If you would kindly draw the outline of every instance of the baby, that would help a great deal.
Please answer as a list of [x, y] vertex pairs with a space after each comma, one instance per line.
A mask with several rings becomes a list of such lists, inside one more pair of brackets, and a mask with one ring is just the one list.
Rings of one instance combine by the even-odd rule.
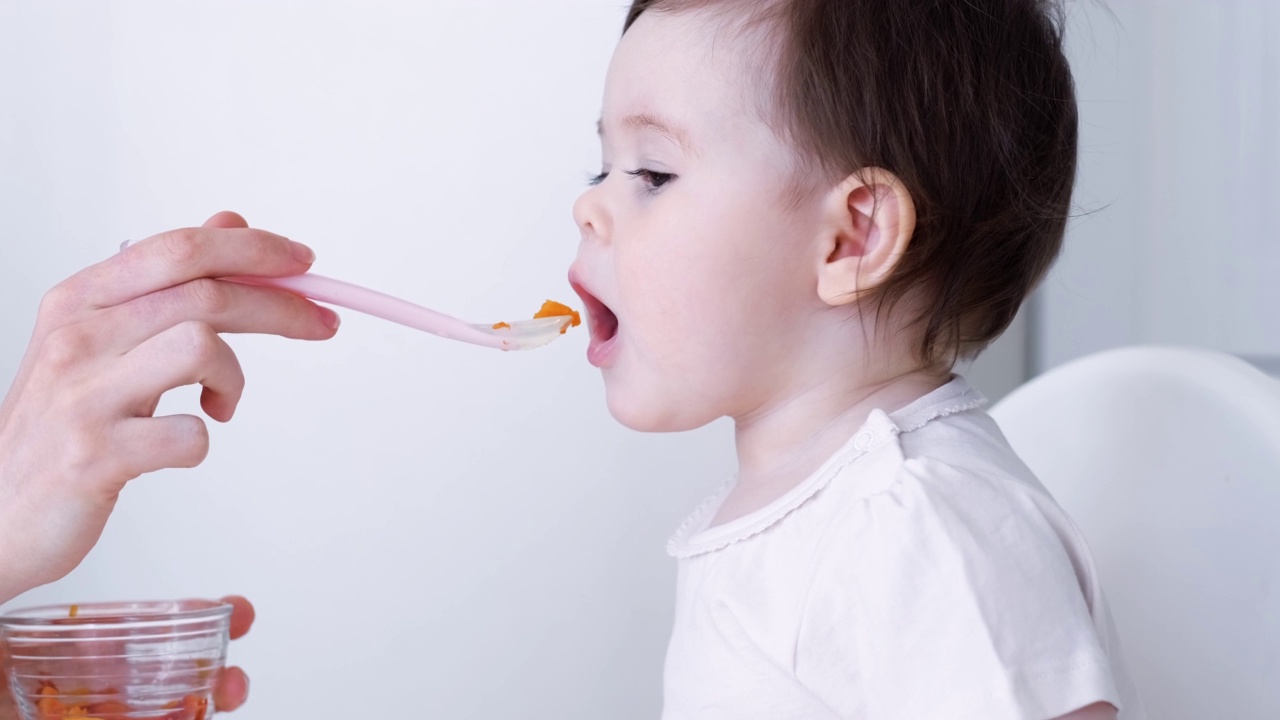
[[608, 72], [599, 123], [603, 169], [573, 208], [582, 241], [569, 278], [591, 317], [590, 361], [602, 370], [610, 411], [621, 423], [643, 431], [687, 431], [726, 415], [735, 421], [738, 471], [732, 482], [694, 511], [668, 544], [679, 565], [676, 618], [665, 665], [665, 720], [869, 718], [942, 719], [1144, 718], [1083, 536], [1012, 450], [983, 408], [985, 399], [950, 370], [1000, 336], [1060, 251], [1076, 167], [1077, 116], [1072, 78], [1062, 49], [1062, 10], [1044, 0], [634, 0]]

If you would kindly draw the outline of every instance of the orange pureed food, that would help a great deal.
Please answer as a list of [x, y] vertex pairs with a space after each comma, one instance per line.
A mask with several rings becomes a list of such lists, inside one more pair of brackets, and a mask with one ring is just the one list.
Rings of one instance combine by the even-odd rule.
[[561, 303], [550, 300], [547, 300], [540, 309], [534, 316], [535, 319], [554, 317], [570, 317], [572, 321], [561, 328], [561, 334], [565, 333], [569, 327], [578, 327], [581, 323], [581, 316], [579, 312]]
[[[535, 319], [565, 317], [570, 319], [570, 322], [561, 327], [560, 333], [564, 335], [569, 327], [578, 327], [581, 323], [581, 314], [567, 305], [551, 300], [547, 300], [533, 317]], [[512, 327], [508, 322], [499, 322], [492, 325], [492, 329], [508, 329]]]
[[[126, 704], [115, 700], [108, 700], [87, 704], [67, 705], [56, 698], [61, 694], [56, 685], [48, 681], [42, 681], [39, 693], [40, 698], [36, 703], [40, 720], [121, 720], [135, 711]], [[171, 711], [156, 720], [204, 720], [208, 714], [209, 699], [188, 694], [182, 700], [169, 703], [164, 709]], [[93, 695], [112, 695], [118, 692], [109, 688]]]

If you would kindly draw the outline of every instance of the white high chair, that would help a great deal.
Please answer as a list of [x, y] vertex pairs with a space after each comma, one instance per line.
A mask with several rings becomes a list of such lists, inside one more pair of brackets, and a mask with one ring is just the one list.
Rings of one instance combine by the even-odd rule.
[[1233, 356], [1202, 350], [1165, 347], [1133, 347], [1099, 353], [1056, 368], [1017, 389], [991, 410], [1013, 447], [1082, 529], [1094, 554], [1124, 649], [1151, 720], [1280, 720], [1280, 383]]

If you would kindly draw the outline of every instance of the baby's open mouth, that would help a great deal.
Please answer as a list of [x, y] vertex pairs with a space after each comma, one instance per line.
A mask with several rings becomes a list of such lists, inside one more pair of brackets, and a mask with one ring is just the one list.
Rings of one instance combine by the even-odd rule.
[[573, 283], [572, 287], [582, 300], [585, 307], [592, 340], [597, 343], [605, 343], [613, 339], [617, 333], [618, 325], [618, 318], [605, 304], [577, 283]]

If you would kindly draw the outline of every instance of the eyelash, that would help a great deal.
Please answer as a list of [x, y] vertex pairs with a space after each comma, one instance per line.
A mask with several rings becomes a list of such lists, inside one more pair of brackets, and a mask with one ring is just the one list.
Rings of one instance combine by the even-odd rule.
[[[647, 192], [651, 194], [655, 193], [662, 187], [676, 178], [674, 174], [655, 171], [643, 169], [623, 171], [629, 176], [639, 178], [645, 182]], [[603, 182], [608, 176], [609, 172], [604, 172], [592, 177], [588, 180], [588, 185], [595, 186]]]
[[625, 171], [627, 175], [643, 179], [646, 186], [646, 191], [653, 194], [676, 177], [671, 173], [664, 173], [641, 168], [643, 169]]

